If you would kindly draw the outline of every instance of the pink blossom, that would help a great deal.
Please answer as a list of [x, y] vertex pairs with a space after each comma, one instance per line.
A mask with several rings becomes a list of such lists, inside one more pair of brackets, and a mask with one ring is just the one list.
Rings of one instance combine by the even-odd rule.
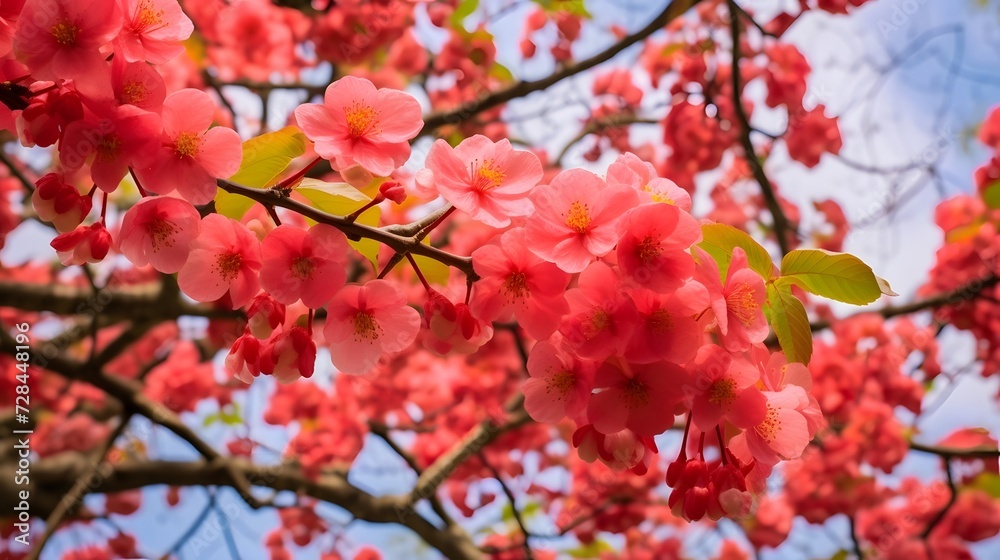
[[91, 210], [92, 206], [92, 198], [81, 194], [75, 186], [67, 183], [63, 173], [49, 173], [36, 180], [36, 188], [32, 194], [32, 205], [39, 218], [44, 221], [51, 222], [58, 232], [63, 233], [71, 231], [82, 223]]
[[591, 395], [588, 410], [588, 417], [597, 431], [606, 435], [613, 434], [627, 428], [641, 436], [652, 436], [660, 434], [670, 427], [674, 421], [673, 409], [680, 399], [679, 382], [685, 378], [685, 372], [679, 366], [666, 362], [643, 365], [629, 364], [618, 359], [606, 361], [598, 367], [593, 385], [600, 390]]
[[760, 423], [764, 418], [766, 411], [766, 399], [756, 385], [760, 378], [757, 368], [742, 358], [735, 359], [724, 349], [716, 345], [706, 345], [699, 349], [696, 358], [686, 367], [691, 376], [689, 383], [691, 390], [688, 395], [692, 400], [692, 419], [696, 427], [704, 432], [710, 432], [723, 419], [742, 429], [747, 429]]
[[790, 384], [780, 391], [763, 391], [766, 401], [766, 412], [762, 421], [756, 425], [735, 436], [732, 441], [735, 448], [745, 447], [753, 457], [762, 464], [773, 465], [781, 461], [799, 457], [810, 440], [807, 420], [803, 412], [810, 404], [809, 397], [803, 388]]
[[305, 329], [299, 326], [292, 327], [282, 331], [270, 340], [262, 349], [260, 360], [261, 373], [272, 375], [281, 383], [287, 384], [295, 381], [301, 377], [309, 378], [313, 374], [317, 350], [316, 345], [311, 336]]
[[473, 267], [481, 279], [476, 284], [471, 307], [477, 315], [487, 321], [508, 321], [514, 318], [534, 338], [540, 340], [546, 339], [557, 329], [562, 318], [570, 309], [563, 295], [571, 277], [551, 263], [544, 262], [528, 250], [523, 227], [506, 231], [500, 238], [498, 244], [492, 244], [481, 247], [472, 253]]
[[587, 359], [602, 360], [613, 354], [622, 353], [638, 321], [638, 316], [634, 303], [621, 289], [621, 282], [614, 270], [602, 262], [595, 262], [580, 275], [578, 287], [570, 290], [566, 295], [570, 308], [570, 313], [559, 329], [568, 344], [580, 356]]
[[424, 324], [427, 328], [428, 336], [425, 340], [427, 347], [436, 354], [443, 356], [453, 352], [460, 354], [472, 354], [493, 337], [494, 330], [492, 324], [475, 317], [466, 303], [453, 304], [447, 297], [436, 291], [430, 290], [424, 306]]
[[[274, 299], [271, 294], [262, 291], [252, 299], [246, 310], [248, 331], [256, 338], [260, 340], [265, 340], [269, 338], [276, 328], [284, 324], [286, 317], [286, 307]], [[266, 259], [263, 264], [266, 268]]]
[[141, 200], [126, 212], [122, 221], [118, 244], [119, 251], [136, 266], [144, 266], [148, 264], [160, 272], [170, 274], [179, 271], [186, 261], [193, 243], [199, 232], [201, 221], [198, 211], [189, 203], [180, 199], [165, 197], [149, 197]]
[[378, 89], [367, 79], [346, 76], [331, 84], [326, 90], [323, 104], [303, 104], [295, 109], [295, 118], [307, 137], [315, 143], [315, 150], [318, 155], [334, 162], [339, 170], [356, 163], [376, 175], [387, 176], [406, 161], [410, 154], [409, 140], [416, 136], [423, 124], [419, 103], [411, 96], [403, 92], [389, 89]]
[[385, 280], [375, 280], [362, 285], [349, 285], [338, 291], [329, 304], [324, 335], [329, 344], [332, 362], [342, 372], [356, 374], [366, 373], [374, 367], [383, 355], [403, 350], [413, 343], [420, 328], [420, 314], [407, 304], [405, 296], [399, 288]]
[[110, 248], [112, 240], [110, 234], [101, 221], [89, 226], [80, 226], [68, 233], [60, 234], [53, 239], [50, 244], [57, 252], [60, 262], [66, 266], [98, 262], [102, 261], [106, 256]]
[[462, 141], [457, 147], [453, 148], [443, 139], [437, 140], [428, 154], [426, 166], [434, 173], [434, 179], [438, 192], [449, 202], [475, 219], [493, 227], [507, 227], [511, 217], [531, 215], [533, 207], [527, 195], [542, 177], [541, 163], [532, 152], [513, 149], [509, 141], [505, 139], [495, 143], [485, 136], [476, 135]]
[[153, 149], [153, 143], [160, 133], [160, 116], [131, 105], [113, 106], [106, 103], [94, 104], [91, 112], [82, 120], [71, 122], [66, 126], [64, 135], [59, 142], [59, 157], [62, 164], [69, 169], [78, 169], [90, 158], [91, 178], [99, 188], [109, 193], [114, 191], [136, 160]]
[[224, 364], [227, 371], [235, 377], [245, 383], [250, 384], [254, 378], [260, 375], [260, 360], [261, 344], [259, 340], [249, 332], [245, 332], [242, 336], [236, 339], [225, 359]]
[[623, 233], [616, 252], [618, 263], [623, 273], [639, 285], [658, 292], [664, 292], [675, 289], [692, 276], [695, 261], [687, 251], [694, 244], [701, 240], [701, 230], [696, 220], [689, 214], [680, 210], [676, 206], [658, 203], [653, 203], [637, 207], [627, 213], [622, 222]]
[[642, 160], [633, 153], [627, 152], [619, 155], [615, 162], [609, 165], [607, 175], [607, 183], [613, 187], [629, 187], [635, 189], [639, 194], [640, 202], [644, 203], [655, 202], [675, 205], [685, 212], [689, 212], [692, 204], [690, 194], [671, 180], [659, 178], [653, 165]]
[[679, 364], [685, 363], [693, 357], [702, 339], [703, 333], [694, 316], [706, 307], [708, 302], [707, 292], [698, 282], [690, 282], [672, 294], [660, 294], [644, 289], [632, 291], [630, 296], [638, 312], [638, 322], [623, 355], [632, 363], [648, 363], [663, 360]]
[[210, 128], [216, 107], [207, 93], [194, 89], [183, 89], [168, 96], [164, 101], [162, 113], [163, 134], [160, 148], [150, 150], [136, 167], [135, 171], [142, 185], [150, 191], [163, 194], [177, 190], [179, 194], [195, 205], [206, 204], [214, 199], [217, 188], [216, 179], [229, 177], [239, 169], [242, 158], [242, 145], [238, 134], [230, 128], [218, 127]]
[[113, 93], [116, 101], [123, 105], [133, 105], [144, 110], [158, 113], [162, 110], [162, 106], [166, 96], [166, 90], [163, 78], [154, 67], [143, 62], [128, 62], [120, 58], [115, 58], [112, 63], [112, 76], [111, 81]]
[[259, 290], [258, 272], [261, 267], [260, 244], [255, 236], [243, 224], [219, 214], [210, 214], [202, 220], [200, 233], [193, 244], [187, 261], [179, 271], [178, 283], [182, 291], [196, 301], [212, 302], [221, 298], [228, 292], [234, 309], [244, 306]]
[[34, 77], [41, 80], [73, 80], [79, 90], [92, 94], [104, 91], [107, 86], [108, 66], [99, 49], [113, 39], [120, 29], [122, 18], [115, 1], [109, 0], [27, 0], [20, 15], [13, 40], [13, 48], [18, 57], [31, 70]]
[[576, 358], [547, 341], [543, 341], [536, 344], [531, 350], [527, 363], [527, 370], [531, 377], [523, 384], [522, 390], [525, 396], [525, 409], [536, 422], [555, 423], [566, 417], [574, 418], [585, 410], [592, 389], [595, 366], [593, 362]]
[[638, 198], [634, 190], [626, 188], [610, 188], [598, 177], [592, 173], [581, 169], [571, 169], [561, 172], [548, 186], [536, 188], [532, 198], [537, 211], [527, 219], [526, 228], [528, 247], [541, 258], [554, 263], [566, 272], [574, 273], [583, 271], [594, 259], [605, 255], [613, 249], [618, 240], [618, 223], [624, 213], [637, 204]]
[[176, 0], [116, 0], [124, 17], [124, 23], [114, 43], [117, 51], [128, 62], [144, 61], [155, 64], [165, 63], [184, 52], [183, 42], [190, 36], [194, 28], [192, 22], [184, 13]]
[[307, 231], [295, 226], [283, 225], [272, 230], [264, 239], [261, 246], [263, 263], [261, 286], [281, 303], [290, 304], [300, 299], [308, 307], [315, 309], [325, 305], [346, 280], [345, 263], [349, 249], [345, 235], [332, 226], [317, 223]]
[[721, 283], [718, 267], [713, 258], [698, 247], [694, 249], [699, 261], [697, 279], [709, 289], [711, 305], [726, 349], [734, 353], [745, 350], [752, 344], [763, 342], [769, 331], [763, 308], [766, 298], [766, 290], [764, 280], [758, 273], [749, 267], [747, 257], [742, 248], [736, 247], [733, 252], [725, 283]]

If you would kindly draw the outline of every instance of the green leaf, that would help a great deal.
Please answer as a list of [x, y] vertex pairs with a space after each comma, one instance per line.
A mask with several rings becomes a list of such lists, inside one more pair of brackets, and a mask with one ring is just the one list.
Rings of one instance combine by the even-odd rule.
[[[310, 178], [304, 178], [294, 190], [310, 201], [313, 207], [335, 216], [345, 216], [358, 209], [372, 199], [347, 183], [328, 183]], [[349, 241], [350, 245], [369, 260], [374, 267], [378, 267], [378, 254], [381, 244], [371, 239], [364, 238], [359, 241]], [[380, 209], [375, 206], [363, 212], [357, 219], [355, 223], [375, 227], [379, 226], [380, 216]], [[314, 224], [313, 220], [307, 219], [307, 223]]]
[[461, 0], [461, 1], [452, 13], [450, 20], [451, 27], [456, 30], [464, 30], [464, 19], [473, 13], [478, 8], [479, 0]]
[[611, 552], [615, 550], [610, 544], [602, 540], [598, 539], [588, 544], [572, 549], [566, 551], [566, 554], [574, 558], [585, 558], [590, 559], [600, 557], [605, 552]]
[[[253, 188], [263, 188], [270, 185], [290, 164], [292, 160], [305, 153], [306, 139], [304, 135], [297, 127], [289, 126], [280, 130], [258, 136], [243, 142], [243, 157], [240, 169], [228, 179], [234, 183]], [[251, 199], [219, 189], [215, 201], [216, 211], [233, 219], [240, 219], [255, 204]]]
[[765, 310], [769, 321], [789, 362], [798, 362], [808, 365], [812, 352], [812, 334], [806, 311], [802, 302], [791, 293], [790, 286], [771, 282], [767, 287], [767, 306]]
[[980, 490], [986, 493], [990, 496], [996, 499], [1000, 499], [1000, 475], [990, 472], [981, 472], [965, 487]]
[[593, 18], [586, 8], [584, 0], [534, 0], [534, 2], [548, 12], [560, 12], [583, 17], [589, 19]]
[[805, 290], [817, 295], [843, 302], [858, 305], [867, 305], [877, 300], [883, 292], [883, 288], [891, 292], [886, 282], [880, 283], [869, 266], [853, 255], [842, 253], [835, 253], [819, 249], [797, 249], [788, 253], [782, 260], [780, 283], [795, 283]]
[[296, 191], [312, 202], [314, 207], [330, 214], [344, 216], [356, 210], [365, 204], [371, 201], [371, 198], [347, 183], [331, 183], [311, 178], [303, 178], [295, 188]]
[[722, 279], [725, 279], [732, 257], [733, 249], [740, 246], [747, 255], [749, 266], [758, 273], [766, 280], [774, 276], [774, 266], [768, 252], [748, 234], [734, 227], [724, 224], [713, 223], [702, 225], [703, 240], [698, 246], [709, 253], [718, 264]]
[[995, 209], [1000, 208], [1000, 180], [993, 182], [987, 186], [983, 190], [981, 195], [984, 202], [990, 209]]

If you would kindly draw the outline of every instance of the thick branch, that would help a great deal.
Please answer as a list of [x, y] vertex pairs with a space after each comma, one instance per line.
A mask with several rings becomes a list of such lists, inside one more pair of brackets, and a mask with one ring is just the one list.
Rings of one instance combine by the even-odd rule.
[[60, 315], [98, 315], [109, 318], [125, 318], [137, 321], [149, 321], [173, 319], [183, 315], [211, 317], [237, 317], [238, 313], [230, 310], [186, 303], [174, 290], [164, 289], [163, 285], [151, 283], [131, 286], [124, 286], [119, 289], [103, 289], [95, 295], [89, 288], [80, 288], [57, 283], [39, 284], [5, 281], [0, 281], [0, 307], [8, 307], [27, 311], [48, 312]]
[[526, 96], [531, 93], [543, 90], [567, 78], [592, 68], [609, 60], [628, 47], [645, 39], [685, 13], [689, 9], [700, 2], [700, 0], [672, 0], [657, 17], [642, 29], [623, 38], [613, 45], [593, 56], [561, 69], [542, 79], [530, 81], [519, 81], [507, 87], [491, 93], [449, 111], [438, 112], [425, 117], [420, 136], [428, 135], [439, 127], [449, 124], [458, 124], [478, 114], [514, 99]]
[[792, 226], [782, 210], [774, 188], [766, 174], [762, 164], [755, 151], [750, 135], [752, 129], [742, 101], [742, 80], [739, 67], [741, 55], [740, 48], [740, 24], [738, 15], [739, 9], [733, 0], [729, 0], [730, 13], [730, 27], [732, 38], [732, 58], [731, 81], [735, 113], [738, 122], [740, 142], [745, 153], [745, 158], [749, 165], [755, 180], [759, 183], [765, 202], [772, 217], [775, 234], [782, 254], [787, 254], [789, 250], [788, 234], [792, 231]]
[[504, 421], [498, 422], [494, 417], [487, 417], [468, 433], [446, 453], [421, 473], [414, 488], [407, 499], [409, 508], [419, 500], [433, 496], [437, 489], [460, 464], [477, 454], [487, 445], [502, 434], [528, 423], [530, 419], [523, 407], [523, 396], [519, 394], [506, 408], [509, 415]]
[[267, 206], [278, 206], [291, 210], [316, 221], [335, 227], [350, 237], [372, 239], [390, 247], [398, 253], [422, 255], [458, 269], [471, 278], [478, 278], [473, 270], [471, 258], [456, 255], [422, 243], [416, 236], [402, 236], [385, 229], [371, 227], [349, 221], [342, 217], [329, 214], [282, 195], [279, 191], [255, 189], [218, 179], [219, 187], [228, 192], [241, 195]]
[[[223, 458], [212, 462], [181, 462], [155, 461], [114, 465], [103, 481], [99, 492], [116, 492], [155, 485], [190, 486], [234, 486], [230, 472], [237, 472], [253, 485], [303, 494], [341, 507], [357, 519], [374, 523], [396, 523], [406, 526], [447, 557], [454, 559], [480, 559], [482, 555], [466, 532], [455, 524], [439, 530], [419, 515], [407, 514], [403, 503], [396, 497], [374, 496], [352, 485], [343, 476], [325, 476], [315, 481], [303, 476], [296, 467], [288, 465], [260, 466], [238, 458]], [[85, 474], [86, 464], [80, 460], [70, 460], [67, 455], [39, 462], [32, 466], [32, 482], [37, 486], [32, 496], [43, 494], [50, 497], [59, 495], [67, 489], [68, 483]], [[44, 503], [42, 495], [38, 503]]]

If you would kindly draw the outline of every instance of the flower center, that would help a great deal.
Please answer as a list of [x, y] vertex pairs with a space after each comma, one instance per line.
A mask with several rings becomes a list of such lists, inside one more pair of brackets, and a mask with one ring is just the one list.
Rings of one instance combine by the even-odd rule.
[[767, 443], [771, 443], [779, 432], [781, 428], [781, 421], [777, 411], [774, 407], [768, 404], [765, 418], [755, 429], [759, 436]]
[[490, 190], [499, 187], [505, 178], [505, 173], [494, 164], [492, 160], [486, 160], [482, 166], [478, 168], [473, 163], [473, 184], [476, 190], [481, 191]]
[[571, 205], [565, 217], [565, 224], [576, 232], [581, 234], [586, 233], [592, 221], [589, 212], [588, 206], [578, 201], [574, 201]]
[[755, 293], [753, 288], [748, 283], [740, 283], [726, 296], [727, 306], [730, 312], [746, 327], [751, 325], [756, 317], [759, 307], [754, 297]]
[[625, 407], [631, 409], [646, 405], [649, 401], [649, 393], [645, 385], [636, 380], [632, 379], [625, 383], [623, 394]]
[[359, 311], [354, 317], [353, 322], [354, 330], [357, 340], [366, 339], [364, 340], [372, 341], [378, 338], [381, 332], [381, 329], [378, 323], [370, 313]]
[[666, 309], [659, 309], [651, 313], [647, 318], [647, 325], [650, 330], [657, 334], [661, 334], [669, 330], [673, 324], [672, 318]]
[[311, 259], [307, 257], [299, 257], [294, 259], [291, 268], [291, 272], [294, 277], [299, 280], [306, 280], [312, 277], [315, 267]]
[[644, 185], [642, 188], [643, 191], [650, 193], [653, 201], [659, 203], [664, 203], [674, 205], [676, 205], [676, 201], [659, 191], [655, 191], [648, 185]]
[[599, 309], [591, 315], [589, 322], [584, 324], [584, 334], [587, 339], [591, 339], [607, 329], [608, 329], [612, 322], [609, 314], [604, 309]]
[[142, 0], [137, 7], [137, 11], [132, 24], [134, 30], [139, 31], [149, 31], [148, 28], [156, 26], [162, 27], [170, 24], [163, 22], [164, 10], [156, 10], [153, 4], [152, 0]]
[[124, 104], [130, 104], [134, 105], [144, 100], [147, 94], [147, 90], [144, 84], [137, 81], [135, 82], [128, 82], [123, 87], [120, 96], [120, 101]]
[[355, 102], [345, 110], [349, 135], [356, 140], [360, 139], [378, 127], [379, 112], [369, 106]]
[[75, 43], [77, 36], [80, 31], [80, 28], [68, 19], [64, 19], [53, 25], [50, 32], [57, 42], [63, 45], [71, 45]]
[[708, 398], [710, 403], [717, 405], [727, 405], [736, 399], [736, 383], [731, 379], [719, 379], [712, 384], [708, 392]]
[[221, 254], [217, 257], [216, 268], [220, 276], [227, 282], [231, 282], [238, 274], [242, 267], [242, 255], [236, 252]]
[[638, 258], [642, 263], [647, 264], [655, 260], [662, 253], [662, 245], [650, 235], [647, 235], [638, 245], [636, 253]]
[[177, 138], [175, 144], [175, 152], [179, 158], [196, 156], [200, 150], [201, 145], [203, 140], [201, 136], [192, 132], [182, 132]]
[[530, 291], [527, 285], [526, 277], [523, 272], [518, 272], [509, 274], [501, 288], [501, 292], [507, 295], [509, 300], [520, 299], [529, 295]]
[[107, 135], [101, 137], [96, 147], [96, 154], [95, 159], [100, 162], [109, 162], [114, 160], [117, 156], [121, 143], [119, 139], [116, 135]]
[[152, 242], [153, 251], [157, 252], [163, 247], [171, 247], [173, 244], [173, 236], [175, 229], [174, 225], [169, 221], [162, 219], [156, 219], [148, 223], [147, 230]]
[[574, 385], [575, 377], [571, 372], [563, 370], [547, 378], [546, 393], [556, 392], [559, 396], [566, 396]]

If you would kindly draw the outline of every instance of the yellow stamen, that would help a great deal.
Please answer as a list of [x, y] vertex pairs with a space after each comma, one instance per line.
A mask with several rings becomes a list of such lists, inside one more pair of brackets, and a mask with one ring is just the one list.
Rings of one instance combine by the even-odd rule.
[[147, 94], [147, 89], [143, 83], [139, 82], [128, 82], [123, 86], [120, 97], [120, 101], [125, 104], [130, 104], [135, 105], [144, 100]]
[[179, 158], [196, 156], [199, 152], [203, 140], [201, 136], [195, 133], [189, 132], [182, 132], [177, 138], [175, 144], [175, 152]]
[[639, 244], [637, 248], [636, 254], [641, 263], [648, 264], [655, 260], [661, 253], [663, 249], [661, 244], [651, 236], [646, 236]]
[[781, 429], [781, 421], [776, 409], [768, 404], [765, 419], [754, 429], [765, 442], [770, 443], [774, 440]]
[[648, 404], [650, 396], [646, 387], [641, 383], [635, 380], [630, 380], [625, 384], [624, 391], [624, 404], [627, 409], [637, 408]]
[[215, 268], [224, 281], [230, 282], [235, 278], [242, 268], [242, 255], [238, 253], [227, 253], [218, 256]]
[[477, 191], [481, 191], [490, 190], [500, 186], [505, 178], [505, 173], [499, 167], [494, 164], [493, 160], [486, 160], [481, 167], [477, 167], [474, 162], [473, 167], [473, 184]]
[[525, 273], [521, 272], [517, 272], [509, 275], [504, 282], [500, 289], [501, 293], [507, 296], [508, 301], [512, 301], [516, 299], [522, 299], [530, 294], [530, 290], [527, 285]]
[[732, 403], [736, 398], [736, 391], [737, 387], [735, 382], [731, 379], [721, 379], [714, 382], [709, 389], [709, 402], [716, 405], [726, 405]]
[[662, 334], [671, 328], [673, 324], [673, 320], [669, 312], [665, 309], [659, 309], [651, 313], [647, 318], [647, 325], [655, 334]]
[[561, 371], [548, 377], [546, 385], [546, 393], [550, 393], [555, 392], [561, 396], [567, 395], [574, 385], [575, 377], [570, 371]]
[[586, 233], [592, 221], [588, 206], [578, 201], [573, 201], [565, 218], [565, 224], [578, 233]]
[[353, 322], [354, 330], [357, 341], [365, 340], [372, 341], [378, 338], [381, 332], [381, 327], [371, 314], [359, 311], [354, 317]]
[[755, 299], [755, 291], [748, 283], [741, 283], [734, 287], [726, 298], [728, 310], [745, 326], [750, 326], [754, 321], [758, 314], [759, 307]]
[[369, 106], [355, 102], [345, 110], [349, 135], [356, 140], [376, 131], [379, 125], [379, 112]]
[[51, 27], [50, 32], [57, 42], [63, 45], [70, 45], [74, 44], [80, 31], [80, 27], [74, 23], [67, 19], [63, 19]]
[[156, 219], [148, 224], [147, 231], [151, 239], [153, 251], [157, 252], [164, 247], [172, 247], [173, 243], [173, 235], [175, 228], [171, 222], [163, 219]]

